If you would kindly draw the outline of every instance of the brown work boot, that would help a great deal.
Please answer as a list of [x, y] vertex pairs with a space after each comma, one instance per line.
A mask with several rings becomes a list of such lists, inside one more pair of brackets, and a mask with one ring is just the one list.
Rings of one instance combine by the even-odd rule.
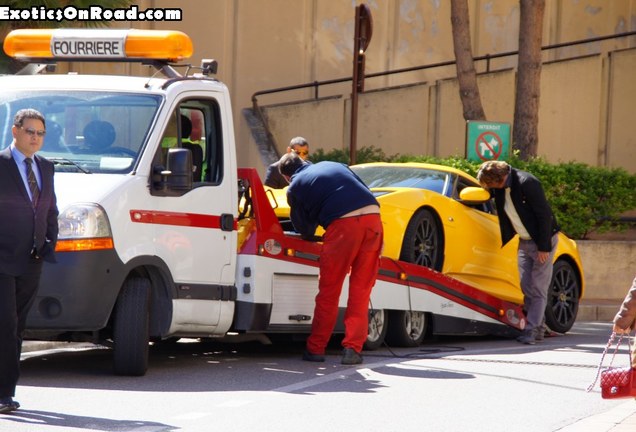
[[363, 358], [361, 354], [357, 353], [354, 349], [350, 348], [344, 348], [342, 357], [341, 364], [348, 365], [354, 365], [363, 363]]
[[315, 362], [324, 362], [325, 360], [325, 356], [321, 354], [314, 354], [307, 350], [306, 349], [303, 353], [302, 358], [304, 361]]
[[534, 345], [536, 343], [536, 339], [537, 329], [527, 329], [522, 331], [522, 333], [516, 340], [521, 343], [530, 345]]

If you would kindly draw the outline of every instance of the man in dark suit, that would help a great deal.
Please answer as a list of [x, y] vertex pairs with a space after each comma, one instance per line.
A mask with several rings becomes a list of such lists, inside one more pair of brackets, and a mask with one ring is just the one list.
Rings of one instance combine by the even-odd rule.
[[483, 187], [491, 189], [494, 196], [498, 215], [502, 240], [502, 246], [506, 244], [517, 234], [519, 235], [518, 256], [518, 265], [521, 289], [524, 295], [524, 305], [527, 323], [523, 333], [517, 339], [520, 343], [533, 344], [543, 339], [545, 331], [544, 321], [548, 290], [552, 276], [554, 254], [557, 246], [559, 226], [546, 198], [540, 181], [530, 173], [513, 168], [505, 161], [487, 161], [482, 164], [477, 174], [477, 178]]
[[22, 109], [15, 115], [12, 129], [13, 141], [10, 146], [0, 151], [0, 382], [0, 413], [12, 412], [20, 407], [19, 403], [13, 399], [19, 375], [19, 367], [23, 333], [28, 312], [35, 299], [44, 260], [55, 262], [54, 252], [58, 231], [56, 196], [54, 190], [54, 167], [51, 162], [35, 154], [42, 147], [46, 131], [44, 117], [38, 111], [31, 109]]

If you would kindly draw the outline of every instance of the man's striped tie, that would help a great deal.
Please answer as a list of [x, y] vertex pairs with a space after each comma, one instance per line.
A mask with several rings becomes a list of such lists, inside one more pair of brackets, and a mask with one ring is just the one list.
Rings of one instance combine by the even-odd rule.
[[30, 158], [26, 158], [25, 161], [27, 168], [27, 178], [31, 194], [34, 208], [37, 204], [40, 192], [36, 178], [34, 173], [32, 167], [33, 160]]

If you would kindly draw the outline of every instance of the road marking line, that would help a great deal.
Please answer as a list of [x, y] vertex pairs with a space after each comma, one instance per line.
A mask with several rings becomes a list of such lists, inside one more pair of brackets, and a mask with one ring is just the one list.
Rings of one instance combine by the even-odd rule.
[[304, 372], [300, 371], [287, 370], [283, 369], [269, 368], [263, 368], [263, 370], [268, 371], [283, 372], [295, 374], [304, 374]]
[[186, 420], [194, 420], [203, 418], [212, 415], [212, 413], [194, 412], [190, 412], [192, 413], [186, 413], [176, 416], [172, 417], [173, 419]]

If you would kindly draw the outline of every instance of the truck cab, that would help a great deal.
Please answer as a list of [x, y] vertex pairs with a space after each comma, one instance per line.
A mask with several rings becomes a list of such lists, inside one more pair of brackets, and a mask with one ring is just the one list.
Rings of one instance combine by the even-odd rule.
[[[231, 325], [236, 293], [235, 282], [237, 239], [237, 198], [237, 171], [231, 106], [227, 88], [211, 76], [215, 62], [210, 61], [181, 75], [171, 64], [192, 55], [192, 43], [184, 33], [171, 31], [115, 30], [18, 30], [7, 35], [4, 47], [7, 54], [30, 63], [23, 73], [0, 77], [0, 128], [2, 147], [10, 145], [13, 116], [21, 108], [35, 108], [45, 116], [47, 133], [41, 154], [56, 165], [54, 180], [60, 213], [57, 264], [45, 264], [38, 295], [26, 324], [30, 335], [40, 338], [103, 341], [113, 341], [116, 373], [138, 376], [146, 372], [149, 340], [181, 335], [206, 336], [225, 334]], [[157, 70], [152, 77], [140, 77], [46, 73], [56, 61], [142, 61]]]

